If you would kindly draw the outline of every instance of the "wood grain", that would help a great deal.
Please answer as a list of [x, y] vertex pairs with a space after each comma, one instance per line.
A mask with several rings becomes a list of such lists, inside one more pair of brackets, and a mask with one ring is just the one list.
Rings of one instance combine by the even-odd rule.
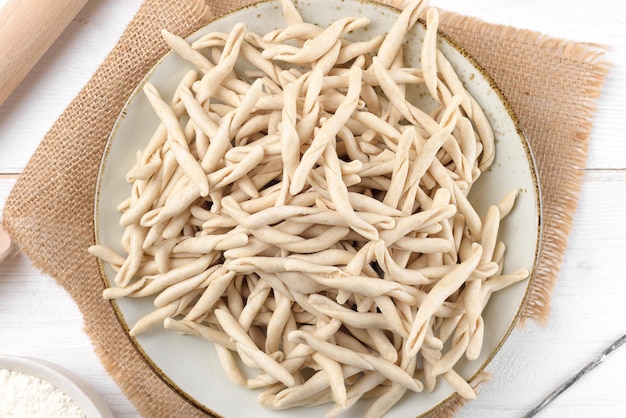
[[0, 55], [2, 59], [0, 63], [0, 106], [39, 60], [88, 0], [9, 0], [5, 6], [0, 10]]

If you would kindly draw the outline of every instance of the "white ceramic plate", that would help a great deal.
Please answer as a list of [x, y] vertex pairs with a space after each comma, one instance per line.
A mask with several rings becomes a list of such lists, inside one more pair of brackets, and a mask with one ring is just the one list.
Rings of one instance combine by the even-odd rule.
[[[540, 211], [539, 189], [532, 156], [516, 117], [495, 84], [468, 54], [446, 36], [440, 36], [439, 47], [456, 69], [465, 85], [484, 109], [495, 130], [497, 157], [491, 169], [483, 174], [473, 190], [471, 197], [480, 214], [514, 188], [521, 191], [515, 209], [505, 220], [500, 234], [508, 248], [505, 260], [506, 272], [524, 268], [534, 271], [539, 247]], [[141, 335], [134, 340], [148, 362], [186, 398], [199, 408], [227, 417], [270, 417], [291, 416], [293, 411], [277, 412], [264, 409], [256, 403], [257, 392], [241, 388], [230, 382], [224, 374], [210, 343], [196, 338], [158, 329]], [[96, 228], [98, 242], [122, 252], [119, 242], [122, 232], [115, 206], [129, 195], [130, 189], [123, 176], [133, 166], [136, 151], [144, 147], [159, 122], [139, 87], [129, 100], [111, 136], [102, 164], [96, 198]], [[466, 378], [473, 379], [495, 354], [510, 332], [520, 314], [520, 308], [526, 298], [529, 280], [505, 289], [493, 297], [484, 313], [485, 337], [483, 352], [478, 360], [461, 362], [456, 369]], [[370, 2], [355, 0], [318, 0], [308, 2], [298, 1], [297, 6], [306, 21], [326, 25], [343, 16], [366, 15], [372, 21], [366, 32], [356, 31], [354, 37], [371, 36], [385, 33], [397, 16], [396, 10]], [[237, 11], [208, 25], [189, 39], [195, 39], [210, 31], [229, 31], [236, 22], [245, 22], [249, 30], [264, 33], [285, 25], [279, 1], [266, 1]], [[431, 410], [453, 394], [452, 388], [442, 381], [434, 392], [407, 396], [388, 413], [388, 417], [413, 417]], [[174, 54], [167, 54], [145, 78], [158, 87], [164, 97], [170, 97], [180, 79], [192, 67]], [[151, 300], [122, 299], [114, 302], [123, 321], [131, 326], [141, 317], [153, 309]], [[423, 35], [423, 26], [417, 25], [414, 36], [407, 41], [407, 59], [414, 62], [419, 55], [419, 40]], [[301, 418], [322, 416], [329, 406], [297, 410]], [[351, 409], [347, 417], [363, 416], [366, 404]], [[112, 283], [114, 272], [105, 267], [105, 282]]]
[[26, 357], [0, 355], [0, 370], [4, 369], [22, 373], [33, 376], [51, 384], [62, 391], [77, 404], [88, 418], [113, 418], [112, 414], [105, 403], [95, 391], [84, 383], [82, 380], [67, 370], [55, 364], [43, 360]]

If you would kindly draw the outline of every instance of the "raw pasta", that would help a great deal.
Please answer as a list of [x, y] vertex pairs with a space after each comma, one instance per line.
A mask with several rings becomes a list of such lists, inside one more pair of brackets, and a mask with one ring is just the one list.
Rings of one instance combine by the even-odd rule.
[[[326, 417], [339, 416], [361, 399], [376, 397], [366, 416], [381, 417], [407, 392], [431, 391], [442, 378], [464, 397], [473, 400], [476, 391], [453, 369], [460, 358], [476, 359], [481, 351], [484, 328], [482, 312], [494, 292], [528, 277], [528, 270], [503, 273], [504, 244], [497, 238], [501, 220], [514, 208], [515, 190], [481, 216], [466, 198], [478, 177], [494, 161], [494, 136], [481, 108], [466, 90], [444, 55], [437, 49], [438, 11], [423, 1], [410, 1], [385, 36], [351, 42], [349, 32], [369, 25], [365, 17], [341, 18], [324, 28], [304, 21], [290, 0], [280, 0], [288, 26], [265, 34], [250, 33], [242, 22], [229, 33], [210, 33], [191, 43], [163, 30], [163, 37], [173, 51], [194, 65], [168, 103], [153, 84], [147, 83], [143, 90], [161, 123], [126, 177], [133, 191], [120, 205], [124, 255], [98, 244], [88, 250], [116, 270], [114, 284], [103, 292], [106, 299], [154, 297], [155, 310], [132, 326], [133, 336], [160, 324], [168, 330], [194, 335], [214, 343], [227, 376], [238, 385], [265, 389], [257, 400], [267, 408], [278, 409], [333, 403]], [[418, 68], [406, 67], [401, 43], [421, 17], [427, 25]], [[430, 95], [433, 106], [426, 111], [408, 100], [408, 91], [418, 87]], [[236, 358], [255, 375], [239, 370]]]

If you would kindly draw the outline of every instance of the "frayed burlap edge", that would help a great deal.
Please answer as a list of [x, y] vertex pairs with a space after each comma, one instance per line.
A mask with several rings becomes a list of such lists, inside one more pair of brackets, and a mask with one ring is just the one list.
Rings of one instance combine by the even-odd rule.
[[[459, 15], [442, 11], [441, 26], [443, 31], [450, 34], [456, 39], [462, 39], [467, 33], [478, 32], [483, 37], [502, 37], [514, 39], [517, 43], [545, 51], [564, 60], [583, 64], [587, 73], [585, 88], [577, 98], [577, 113], [573, 117], [576, 128], [572, 133], [572, 143], [575, 149], [571, 153], [567, 165], [563, 167], [569, 174], [560, 185], [561, 193], [558, 200], [552, 203], [542, 217], [544, 232], [542, 238], [541, 257], [528, 298], [518, 324], [523, 328], [529, 319], [541, 325], [546, 325], [550, 314], [551, 298], [556, 283], [567, 245], [582, 183], [587, 159], [589, 139], [591, 133], [593, 117], [596, 110], [596, 100], [600, 97], [604, 81], [610, 70], [611, 64], [603, 58], [608, 47], [597, 44], [575, 42], [551, 37], [541, 33], [504, 25], [485, 24], [479, 19]], [[531, 149], [540, 147], [541, 135], [530, 131], [531, 122], [520, 113], [521, 125], [526, 130]], [[507, 86], [499, 83], [514, 109], [523, 109], [525, 104], [508, 93]], [[540, 182], [549, 179], [550, 173], [542, 172], [543, 167], [538, 165]], [[497, 69], [484, 65], [489, 73], [497, 74]]]
[[578, 202], [578, 198], [583, 182], [587, 158], [589, 142], [596, 106], [596, 101], [601, 95], [604, 81], [610, 70], [611, 64], [603, 58], [606, 47], [593, 44], [574, 44], [561, 40], [547, 38], [523, 31], [528, 40], [536, 42], [538, 47], [560, 50], [564, 59], [586, 63], [592, 68], [586, 90], [583, 94], [579, 103], [580, 113], [576, 116], [578, 129], [574, 133], [573, 139], [579, 151], [573, 155], [568, 168], [572, 175], [561, 185], [565, 191], [562, 195], [559, 203], [554, 207], [552, 225], [555, 231], [561, 232], [543, 235], [541, 254], [541, 262], [538, 267], [533, 285], [530, 290], [528, 302], [525, 306], [519, 324], [524, 327], [528, 319], [543, 325], [547, 323], [551, 309], [551, 298], [565, 254]]

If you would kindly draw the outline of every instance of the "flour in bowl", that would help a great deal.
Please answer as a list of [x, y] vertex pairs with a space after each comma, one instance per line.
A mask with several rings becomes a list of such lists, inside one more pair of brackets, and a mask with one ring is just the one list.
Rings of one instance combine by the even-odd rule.
[[60, 417], [69, 418], [86, 416], [79, 406], [64, 392], [50, 383], [29, 374], [7, 369], [0, 369], [0, 417]]

